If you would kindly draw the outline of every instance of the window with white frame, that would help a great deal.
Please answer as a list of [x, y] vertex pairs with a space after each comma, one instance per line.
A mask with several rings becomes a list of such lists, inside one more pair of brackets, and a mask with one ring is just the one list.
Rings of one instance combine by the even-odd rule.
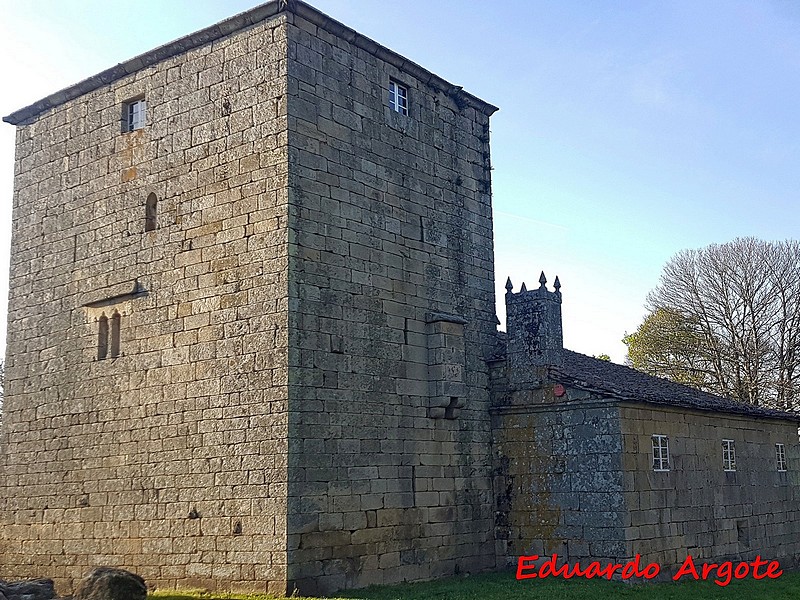
[[736, 470], [735, 445], [733, 440], [727, 439], [723, 439], [722, 442], [723, 466], [724, 471], [729, 472], [737, 471]]
[[146, 101], [142, 98], [124, 103], [123, 120], [123, 132], [130, 132], [144, 128], [146, 117]]
[[787, 472], [787, 465], [785, 449], [785, 445], [781, 443], [776, 443], [776, 452], [777, 472]]
[[394, 111], [408, 116], [408, 88], [394, 80], [389, 80], [389, 102], [390, 108]]
[[655, 434], [652, 437], [653, 463], [653, 471], [669, 471], [670, 469], [669, 444], [667, 436]]

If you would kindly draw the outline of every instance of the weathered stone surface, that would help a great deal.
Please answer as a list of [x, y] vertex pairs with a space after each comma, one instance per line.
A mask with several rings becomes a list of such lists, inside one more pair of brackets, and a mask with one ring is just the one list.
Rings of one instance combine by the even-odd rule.
[[[4, 527], [0, 572], [51, 573], [66, 593], [97, 558], [128, 567], [158, 587], [200, 587], [285, 593], [289, 584], [306, 593], [494, 568], [487, 350], [495, 331], [488, 106], [460, 94], [456, 103], [436, 76], [347, 30], [299, 3], [276, 3], [302, 12], [282, 11], [185, 53], [169, 53], [138, 71], [37, 115], [18, 127], [5, 409], [0, 457], [0, 526]], [[120, 120], [126, 101], [146, 100], [145, 128], [123, 133]], [[390, 77], [408, 87], [409, 115], [392, 112], [387, 96]], [[155, 193], [155, 230], [147, 215]]]
[[[495, 410], [497, 538], [500, 552], [511, 558], [519, 554], [559, 552], [566, 561], [607, 559], [621, 561], [636, 554], [670, 572], [689, 554], [717, 561], [768, 555], [795, 567], [800, 544], [800, 489], [775, 458], [779, 445], [790, 461], [798, 456], [796, 417], [762, 409], [738, 407], [723, 412], [730, 403], [715, 397], [560, 348], [560, 326], [549, 326], [543, 314], [559, 320], [554, 295], [546, 291], [512, 293], [510, 283], [506, 299], [514, 314], [509, 318], [508, 353], [497, 352], [491, 366]], [[535, 366], [538, 348], [556, 348], [564, 360], [545, 364], [533, 378], [510, 377], [526, 359]], [[736, 470], [723, 470], [722, 439], [733, 441], [738, 462]], [[669, 456], [667, 469], [654, 463], [653, 439], [668, 440]], [[520, 349], [519, 339], [530, 342]]]
[[[703, 552], [749, 553], [759, 544], [800, 556], [795, 476], [768, 472], [766, 455], [788, 431], [784, 423], [761, 433], [759, 421], [727, 419], [716, 425], [652, 406], [637, 415], [615, 395], [598, 394], [596, 378], [552, 379], [572, 372], [562, 349], [560, 285], [507, 293], [509, 336], [496, 336], [488, 117], [494, 109], [300, 3], [274, 1], [261, 16], [184, 52], [157, 50], [137, 71], [37, 112], [20, 124], [17, 135], [5, 406], [0, 444], [0, 571], [31, 577], [48, 570], [66, 592], [97, 559], [128, 566], [153, 585], [306, 594], [490, 569], [524, 551], [557, 552], [576, 558], [615, 558], [631, 549], [674, 563], [686, 539]], [[685, 470], [664, 476], [648, 470], [650, 426], [677, 440], [675, 462]], [[743, 461], [765, 472], [717, 473], [715, 436], [722, 432], [742, 440]], [[128, 102], [143, 98], [148, 108], [144, 128], [125, 132], [119, 120]], [[407, 89], [408, 114], [397, 113], [388, 103], [389, 80]], [[796, 443], [786, 443], [790, 466], [799, 460]]]
[[146, 600], [147, 594], [147, 589], [144, 579], [138, 575], [122, 569], [106, 567], [97, 567], [85, 575], [78, 584], [73, 596], [74, 600]]
[[36, 579], [12, 582], [0, 581], [0, 600], [52, 600], [56, 595], [53, 579]]

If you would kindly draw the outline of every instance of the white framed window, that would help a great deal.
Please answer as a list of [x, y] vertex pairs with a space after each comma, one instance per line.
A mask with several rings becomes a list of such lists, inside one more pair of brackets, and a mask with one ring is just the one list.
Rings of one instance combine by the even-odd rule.
[[777, 472], [787, 472], [787, 465], [785, 449], [785, 445], [781, 443], [775, 443], [776, 450], [776, 454]]
[[405, 86], [394, 80], [389, 80], [389, 102], [390, 108], [394, 111], [408, 116], [408, 88]]
[[723, 471], [730, 472], [736, 471], [735, 445], [734, 440], [726, 439], [722, 439]]
[[123, 111], [123, 132], [130, 132], [144, 128], [146, 117], [146, 102], [143, 98], [124, 103]]
[[668, 437], [664, 435], [654, 434], [652, 437], [653, 460], [652, 467], [654, 471], [669, 471], [670, 467], [669, 444]]

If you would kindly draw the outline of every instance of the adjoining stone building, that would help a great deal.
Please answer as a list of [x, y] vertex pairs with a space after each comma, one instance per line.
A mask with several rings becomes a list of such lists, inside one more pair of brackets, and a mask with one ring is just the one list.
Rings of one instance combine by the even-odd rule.
[[[275, 0], [114, 67], [4, 118], [17, 127], [5, 408], [0, 447], [0, 577], [50, 576], [65, 593], [88, 567], [106, 563], [135, 570], [153, 585], [304, 593], [494, 569], [523, 552], [557, 549], [567, 557], [626, 556], [642, 548], [665, 561], [686, 551], [745, 553], [749, 547], [796, 554], [796, 529], [779, 534], [760, 506], [745, 511], [755, 483], [774, 482], [774, 521], [795, 519], [797, 437], [791, 417], [757, 410], [713, 418], [708, 409], [735, 410], [728, 404], [683, 403], [657, 401], [678, 394], [672, 385], [592, 360], [563, 350], [551, 292], [511, 294], [507, 340], [496, 333], [488, 119], [496, 108], [299, 1]], [[721, 434], [735, 440], [740, 469], [735, 475], [706, 469], [712, 490], [689, 490]], [[651, 435], [669, 437], [672, 471], [651, 472]], [[790, 472], [774, 474], [759, 452], [784, 442]]]
[[538, 289], [514, 292], [510, 281], [506, 284], [507, 334], [502, 335], [492, 365], [492, 408], [497, 468], [496, 472], [498, 560], [533, 554], [544, 556], [556, 553], [565, 561], [624, 561], [640, 553], [642, 564], [655, 563], [666, 570], [683, 562], [687, 556], [712, 562], [761, 557], [779, 560], [787, 567], [800, 565], [800, 490], [798, 486], [798, 416], [730, 401], [612, 363], [565, 350], [562, 345], [560, 284], [556, 278], [555, 291], [549, 291], [543, 274]]

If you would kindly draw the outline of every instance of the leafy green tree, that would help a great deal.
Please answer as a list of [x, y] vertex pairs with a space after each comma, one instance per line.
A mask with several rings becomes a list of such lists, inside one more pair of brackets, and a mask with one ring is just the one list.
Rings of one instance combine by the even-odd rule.
[[634, 333], [626, 334], [622, 341], [628, 348], [627, 363], [635, 369], [709, 392], [715, 391], [712, 373], [708, 370], [707, 359], [703, 350], [702, 336], [697, 325], [679, 312], [664, 308], [658, 308], [649, 313]]

